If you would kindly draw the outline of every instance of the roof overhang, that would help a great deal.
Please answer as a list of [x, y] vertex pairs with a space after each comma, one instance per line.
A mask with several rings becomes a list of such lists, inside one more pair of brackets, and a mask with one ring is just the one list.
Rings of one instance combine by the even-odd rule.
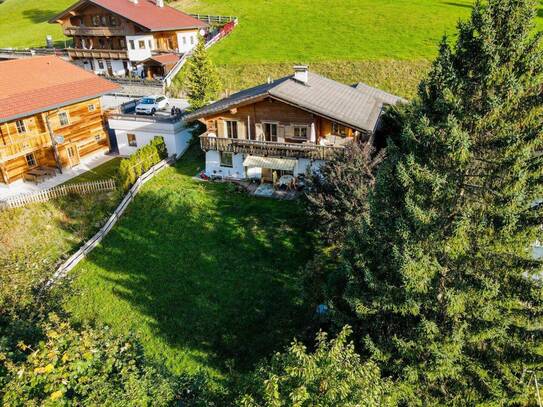
[[6, 117], [0, 117], [0, 123], [3, 123], [23, 118], [48, 111], [54, 110], [63, 107], [78, 103], [92, 99], [108, 94], [110, 91], [95, 94], [69, 100], [61, 103], [50, 105], [37, 109]]
[[268, 157], [252, 156], [250, 155], [245, 158], [243, 165], [244, 167], [255, 168], [263, 168], [275, 170], [294, 171], [297, 161], [296, 159], [289, 159]]

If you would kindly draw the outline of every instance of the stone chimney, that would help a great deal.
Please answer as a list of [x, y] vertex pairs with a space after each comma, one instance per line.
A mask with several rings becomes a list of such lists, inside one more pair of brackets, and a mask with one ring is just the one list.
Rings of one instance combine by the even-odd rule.
[[294, 79], [299, 82], [305, 84], [309, 83], [308, 82], [308, 66], [306, 65], [298, 65], [294, 66]]
[[163, 8], [164, 6], [164, 0], [156, 0], [156, 4], [158, 7]]

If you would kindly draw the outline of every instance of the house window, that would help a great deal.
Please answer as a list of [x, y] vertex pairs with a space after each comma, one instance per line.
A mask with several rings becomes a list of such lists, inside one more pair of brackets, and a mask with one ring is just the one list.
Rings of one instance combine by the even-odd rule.
[[140, 40], [138, 43], [139, 45], [139, 49], [145, 49], [145, 42], [144, 40]]
[[125, 39], [121, 38], [120, 40], [119, 38], [119, 44], [121, 49], [125, 49], [126, 47], [126, 43]]
[[100, 25], [100, 15], [93, 15], [92, 18], [92, 22], [95, 27], [101, 26]]
[[31, 154], [27, 154], [25, 158], [26, 158], [27, 165], [30, 167], [34, 167], [37, 165], [35, 157], [33, 153], [29, 153]]
[[135, 134], [127, 134], [128, 144], [129, 146], [133, 147], [137, 147], [137, 142]]
[[335, 122], [333, 122], [332, 125], [332, 134], [337, 135], [342, 137], [346, 137], [347, 133], [346, 131], [346, 127], [339, 124]]
[[237, 139], [238, 137], [238, 130], [237, 121], [226, 121], [226, 129], [227, 137]]
[[111, 26], [118, 26], [118, 20], [116, 16], [115, 15], [111, 15], [110, 18], [110, 22]]
[[229, 152], [220, 152], [220, 166], [223, 167], [227, 167], [232, 168], [233, 166], [233, 153]]
[[181, 37], [183, 38], [183, 45], [186, 45], [187, 44], [187, 40], [185, 36]]
[[150, 49], [154, 48], [152, 46], [152, 41], [150, 40], [148, 40], [149, 49]]
[[95, 111], [95, 106], [94, 104], [90, 104], [89, 106], [88, 104], [88, 111], [91, 112]]
[[101, 22], [102, 26], [106, 27], [107, 25], [108, 27], [108, 19], [106, 15], [102, 15], [104, 16], [101, 16]]
[[18, 133], [26, 133], [26, 128], [25, 124], [23, 120], [17, 120], [16, 123], [16, 125]]
[[308, 128], [305, 126], [295, 126], [294, 129], [294, 137], [296, 138], [307, 139], [308, 133]]
[[98, 60], [98, 68], [102, 70], [104, 69], [104, 64], [102, 60]]
[[61, 112], [57, 115], [59, 116], [59, 121], [61, 126], [65, 126], [69, 124], [68, 112]]
[[133, 50], [135, 50], [135, 45], [134, 40], [129, 40], [130, 48]]
[[194, 45], [194, 36], [192, 36], [191, 35], [190, 40], [191, 45]]
[[265, 140], [267, 141], [276, 142], [277, 140], [277, 124], [275, 123], [264, 123], [264, 130]]
[[99, 142], [101, 139], [101, 133], [100, 135], [99, 133], [94, 136], [95, 141]]

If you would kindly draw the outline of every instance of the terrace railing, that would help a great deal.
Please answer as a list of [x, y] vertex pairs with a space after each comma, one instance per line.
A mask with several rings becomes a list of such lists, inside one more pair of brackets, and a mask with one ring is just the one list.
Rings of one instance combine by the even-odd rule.
[[32, 152], [40, 148], [52, 146], [51, 138], [48, 133], [39, 133], [34, 135], [28, 136], [22, 139], [17, 139], [10, 143], [4, 145], [0, 144], [0, 162], [4, 162]]
[[211, 150], [236, 153], [241, 153], [258, 156], [288, 158], [304, 158], [320, 160], [331, 160], [335, 155], [344, 151], [344, 147], [328, 146], [321, 146], [316, 144], [306, 143], [286, 143], [226, 138], [220, 137], [211, 137], [205, 134], [200, 137], [200, 142], [201, 148], [205, 151]]
[[83, 27], [71, 26], [64, 29], [64, 34], [67, 36], [81, 35], [86, 36], [122, 36], [126, 35], [125, 29], [121, 28], [113, 27]]
[[224, 24], [228, 23], [237, 19], [237, 17], [233, 16], [221, 16], [217, 15], [197, 14], [188, 14], [191, 16], [201, 21], [205, 22], [209, 24]]
[[68, 48], [67, 51], [69, 56], [73, 58], [95, 58], [118, 59], [128, 59], [128, 50], [98, 49], [88, 49], [72, 48]]

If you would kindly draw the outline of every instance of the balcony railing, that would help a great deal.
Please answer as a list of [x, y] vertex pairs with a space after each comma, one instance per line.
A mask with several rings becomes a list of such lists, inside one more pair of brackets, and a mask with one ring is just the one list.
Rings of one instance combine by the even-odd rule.
[[74, 35], [83, 36], [108, 36], [106, 37], [115, 36], [125, 36], [126, 34], [125, 29], [116, 27], [83, 27], [72, 26], [64, 28], [64, 34], [67, 36], [76, 36]]
[[128, 59], [128, 50], [97, 49], [88, 49], [71, 48], [67, 49], [70, 58], [95, 58], [118, 59]]
[[323, 160], [330, 160], [337, 154], [344, 151], [344, 147], [327, 146], [305, 143], [285, 143], [238, 139], [225, 138], [219, 137], [211, 137], [205, 134], [200, 137], [201, 148], [205, 151], [213, 150], [227, 152], [238, 153], [242, 153], [251, 155], [287, 158], [303, 158]]
[[13, 142], [5, 145], [0, 144], [0, 162], [4, 162], [30, 153], [38, 149], [52, 146], [50, 135], [47, 133], [39, 133], [23, 138], [25, 139], [17, 139]]

